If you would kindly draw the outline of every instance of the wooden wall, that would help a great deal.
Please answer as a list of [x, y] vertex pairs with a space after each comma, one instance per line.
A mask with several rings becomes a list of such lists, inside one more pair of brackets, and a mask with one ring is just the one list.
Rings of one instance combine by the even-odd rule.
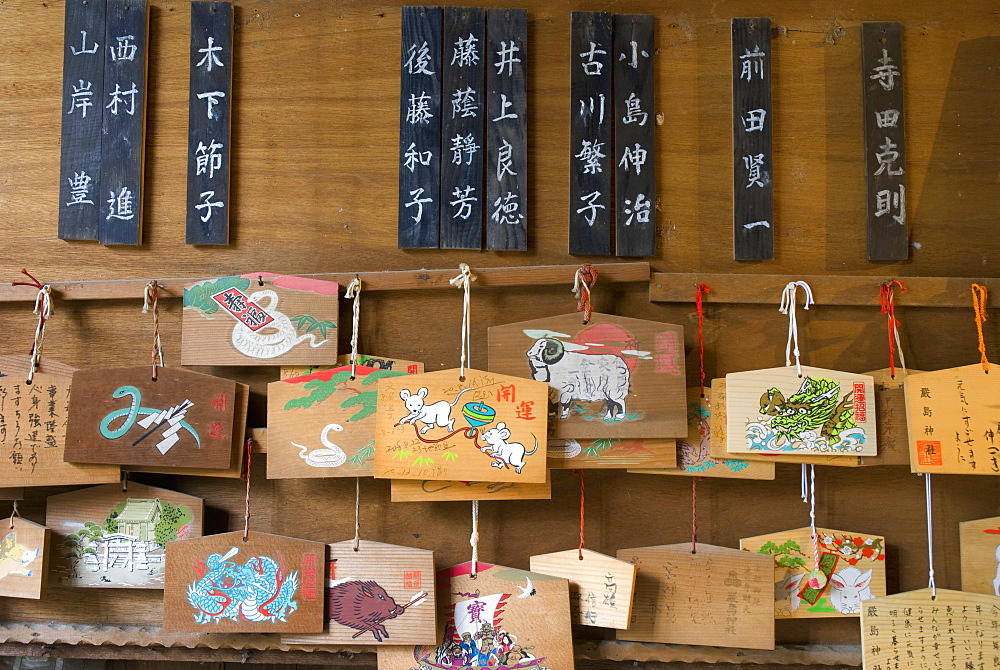
[[[1000, 277], [1000, 245], [996, 231], [1000, 186], [1000, 65], [1000, 10], [994, 2], [940, 3], [933, 0], [758, 2], [533, 0], [515, 5], [529, 8], [530, 251], [523, 253], [396, 250], [399, 5], [317, 0], [243, 0], [236, 3], [231, 247], [195, 248], [184, 245], [189, 10], [186, 1], [154, 0], [151, 4], [144, 246], [135, 249], [56, 240], [63, 4], [57, 0], [0, 0], [0, 280], [11, 281], [24, 266], [43, 281], [203, 276], [262, 270], [290, 273], [516, 265], [573, 264], [586, 260], [568, 256], [569, 27], [573, 9], [656, 14], [658, 255], [650, 261], [658, 271], [758, 273]], [[776, 255], [773, 263], [745, 264], [731, 260], [730, 19], [750, 12], [774, 21]], [[913, 246], [910, 262], [874, 265], [865, 260], [863, 151], [859, 25], [862, 20], [903, 21], [906, 80], [908, 204]], [[817, 473], [820, 524], [886, 535], [890, 550], [890, 589], [914, 589], [926, 583], [923, 482], [904, 468], [822, 469]], [[690, 480], [604, 472], [588, 473], [588, 546], [601, 552], [689, 538]], [[460, 294], [453, 289], [365, 294], [362, 312], [363, 351], [426, 361], [429, 371], [458, 365]], [[57, 303], [46, 340], [45, 355], [83, 368], [148, 362], [151, 323], [134, 300]], [[739, 538], [807, 524], [796, 466], [782, 466], [774, 482], [706, 481], [699, 486], [699, 541], [735, 546]], [[481, 514], [482, 558], [526, 569], [528, 555], [576, 546], [576, 478], [555, 472], [552, 501], [485, 502]], [[329, 542], [352, 535], [353, 480], [266, 481], [259, 466], [254, 477], [253, 528]], [[469, 506], [463, 503], [390, 504], [388, 482], [365, 481], [361, 532], [366, 538], [436, 549], [440, 565], [468, 560]], [[863, 372], [886, 365], [884, 320], [874, 308], [823, 307], [823, 282], [816, 282], [816, 307], [801, 316], [804, 363]], [[787, 323], [770, 305], [713, 305], [708, 297], [706, 344], [709, 375], [780, 364]], [[0, 601], [0, 620], [157, 625], [161, 615], [159, 593], [54, 589], [45, 602]], [[977, 360], [971, 309], [906, 308], [906, 295], [899, 298], [907, 361], [914, 368], [933, 369]], [[935, 477], [938, 586], [959, 588], [958, 521], [1000, 514], [996, 479]], [[569, 272], [564, 287], [473, 290], [473, 365], [486, 366], [485, 331], [490, 325], [572, 311]], [[650, 304], [646, 286], [599, 284], [594, 294], [598, 310], [683, 324], [687, 329], [689, 383], [696, 383], [695, 317], [692, 304]], [[208, 533], [238, 527], [243, 516], [240, 482], [136, 475], [137, 479], [206, 497]], [[779, 621], [779, 642], [857, 644], [856, 621]], [[0, 304], [4, 336], [0, 353], [27, 352], [34, 326], [28, 303]], [[265, 383], [277, 378], [277, 369], [208, 369], [253, 383], [252, 425], [263, 425]], [[180, 344], [180, 301], [165, 300], [162, 330], [167, 364], [178, 364]], [[21, 511], [40, 521], [50, 488], [33, 491]], [[989, 351], [1000, 362], [997, 319], [986, 323]]]

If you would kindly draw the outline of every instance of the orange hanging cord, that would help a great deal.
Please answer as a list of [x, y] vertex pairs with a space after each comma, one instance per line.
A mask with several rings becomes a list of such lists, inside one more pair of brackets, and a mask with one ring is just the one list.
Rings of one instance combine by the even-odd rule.
[[984, 371], [988, 374], [990, 365], [987, 358], [985, 341], [983, 331], [983, 323], [987, 318], [987, 301], [988, 291], [986, 287], [975, 283], [971, 285], [972, 299], [978, 336], [979, 350]]

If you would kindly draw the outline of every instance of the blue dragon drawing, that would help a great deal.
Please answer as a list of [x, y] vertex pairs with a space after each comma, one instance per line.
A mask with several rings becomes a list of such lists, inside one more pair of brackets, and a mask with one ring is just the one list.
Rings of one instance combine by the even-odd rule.
[[287, 573], [279, 562], [267, 556], [252, 556], [242, 566], [228, 560], [241, 550], [234, 546], [224, 554], [214, 553], [209, 556], [202, 569], [196, 566], [202, 576], [188, 586], [187, 600], [196, 611], [194, 615], [196, 623], [203, 624], [228, 619], [235, 621], [244, 620], [254, 622], [287, 622], [286, 617], [298, 609], [298, 603], [294, 598], [299, 586], [299, 571]]

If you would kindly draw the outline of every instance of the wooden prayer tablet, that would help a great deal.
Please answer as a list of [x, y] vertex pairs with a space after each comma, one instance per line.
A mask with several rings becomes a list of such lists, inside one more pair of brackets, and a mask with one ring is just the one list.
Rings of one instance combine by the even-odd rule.
[[19, 517], [3, 522], [0, 532], [5, 536], [0, 542], [0, 597], [8, 597], [32, 599], [41, 599], [45, 597], [50, 557], [50, 531], [46, 527]]
[[711, 456], [710, 445], [713, 429], [716, 424], [712, 401], [712, 389], [705, 388], [705, 397], [701, 397], [699, 387], [688, 388], [688, 437], [676, 441], [677, 468], [671, 469], [666, 468], [654, 469], [628, 469], [631, 473], [675, 475], [721, 478], [762, 479], [774, 480], [775, 475], [774, 464], [741, 459], [717, 458]]
[[384, 378], [378, 384], [378, 410], [376, 418], [375, 476], [380, 478], [541, 483], [546, 481], [547, 383], [466, 368], [464, 381], [459, 379], [459, 369], [451, 369], [411, 376]]
[[[394, 358], [359, 354], [356, 364], [381, 370], [387, 370], [400, 371], [409, 374], [416, 374], [424, 372], [424, 364], [420, 362]], [[286, 379], [319, 372], [331, 366], [310, 365], [312, 366], [282, 366], [280, 370], [279, 379]], [[337, 365], [350, 365], [351, 354], [338, 354]]]
[[683, 328], [677, 325], [594, 313], [589, 323], [584, 326], [580, 313], [561, 315], [489, 328], [489, 369], [494, 372], [532, 378], [549, 384], [549, 410], [554, 426], [552, 436], [557, 439], [608, 438], [665, 438], [684, 437], [687, 433]]
[[320, 633], [324, 628], [324, 571], [326, 546], [322, 543], [250, 531], [247, 541], [242, 530], [169, 544], [167, 554], [167, 581], [164, 593], [163, 630], [175, 632]]
[[732, 453], [767, 453], [841, 455], [875, 455], [877, 451], [873, 379], [869, 376], [803, 366], [800, 377], [793, 366], [726, 374], [727, 452]]
[[435, 577], [433, 552], [404, 546], [361, 540], [358, 551], [354, 551], [354, 540], [328, 544], [327, 607], [328, 631], [320, 634], [282, 636], [281, 644], [317, 644], [368, 645], [433, 644], [437, 643]]
[[337, 359], [338, 287], [336, 282], [259, 272], [199, 282], [184, 289], [182, 360], [183, 365], [333, 365]]
[[812, 532], [809, 527], [797, 529], [742, 539], [739, 544], [742, 550], [773, 556], [774, 567], [774, 615], [776, 619], [858, 616], [866, 601], [886, 595], [885, 558], [885, 537], [821, 528], [816, 528], [819, 559], [819, 568], [828, 578], [827, 583], [815, 588], [809, 586], [809, 573], [814, 567]]
[[391, 483], [391, 502], [401, 502], [454, 501], [492, 500], [551, 499], [551, 480], [547, 477], [544, 483], [427, 480], [412, 480], [394, 479]]
[[478, 562], [478, 574], [474, 580], [470, 574], [470, 562], [437, 572], [437, 583], [442, 591], [438, 599], [439, 617], [445, 623], [439, 645], [379, 647], [379, 670], [410, 670], [414, 668], [512, 668], [532, 670], [573, 670], [574, 662], [569, 606], [568, 580], [537, 573]]
[[78, 393], [69, 406], [65, 458], [71, 462], [151, 465], [158, 467], [194, 467], [224, 470], [231, 466], [234, 431], [242, 432], [242, 426], [235, 426], [236, 382], [178, 368], [157, 368], [157, 381], [152, 381], [150, 365], [127, 368], [83, 370], [73, 374], [73, 385]]
[[1000, 389], [1000, 374], [996, 369], [987, 374], [979, 363], [960, 367], [921, 373], [905, 380], [905, 389], [908, 437], [910, 446], [911, 470], [917, 472], [960, 474], [1000, 474], [1000, 431], [996, 407]]
[[230, 466], [225, 469], [215, 469], [192, 467], [166, 467], [151, 465], [129, 465], [129, 472], [146, 472], [205, 477], [228, 478], [242, 478], [244, 474], [244, 464], [246, 453], [246, 446], [245, 439], [247, 435], [246, 429], [249, 393], [249, 385], [236, 382], [234, 425]]
[[106, 588], [163, 589], [165, 576], [164, 547], [175, 540], [201, 537], [203, 521], [203, 499], [185, 494], [129, 481], [125, 491], [120, 483], [92, 487], [48, 497], [46, 504], [46, 524], [53, 533], [52, 579], [55, 585]]
[[352, 377], [352, 368], [347, 365], [268, 384], [268, 442], [267, 477], [271, 479], [370, 476], [374, 473], [374, 461], [378, 380], [392, 377], [407, 376], [405, 372], [356, 366]]
[[909, 375], [921, 374], [920, 370], [904, 370], [896, 368], [895, 375], [891, 376], [889, 368], [866, 373], [874, 380], [878, 451], [877, 456], [861, 457], [861, 465], [869, 466], [876, 465], [910, 465], [909, 444], [907, 435], [904, 381]]
[[573, 623], [589, 626], [622, 629], [629, 627], [636, 573], [636, 565], [586, 549], [580, 550], [575, 549], [530, 557], [530, 571], [565, 578], [569, 581], [570, 601], [570, 611]]
[[[727, 434], [726, 381], [724, 377], [712, 381], [713, 416], [718, 417], [713, 423], [710, 441], [710, 455], [715, 458], [725, 458], [733, 455], [727, 450], [728, 432]], [[848, 456], [805, 455], [778, 453], [759, 453], [752, 453], [740, 454], [740, 458], [750, 462], [769, 463], [786, 463], [824, 465], [844, 467], [857, 467], [861, 464], [859, 456]]]
[[718, 546], [696, 544], [696, 553], [692, 553], [691, 542], [685, 543], [618, 550], [617, 557], [637, 566], [636, 586], [630, 627], [616, 632], [618, 640], [764, 649], [774, 649], [774, 614], [771, 595], [773, 563], [769, 557]]
[[937, 588], [936, 599], [931, 599], [931, 589], [921, 589], [880, 598], [867, 602], [861, 612], [861, 628], [863, 663], [864, 670], [948, 668], [1000, 668], [1000, 653], [995, 646], [1000, 625], [1000, 597]]
[[27, 356], [0, 356], [0, 466], [0, 475], [4, 484], [11, 487], [114, 483], [120, 480], [120, 468], [116, 465], [97, 465], [65, 462], [64, 457], [73, 368], [44, 358], [30, 385], [25, 381], [30, 362]]
[[962, 590], [966, 591], [1000, 596], [1000, 516], [959, 523], [961, 559]]
[[548, 440], [547, 467], [554, 469], [623, 469], [635, 467], [652, 467], [669, 468], [676, 467], [677, 461], [676, 443], [674, 439], [627, 439], [600, 438], [592, 440], [584, 439], [580, 441], [572, 439]]

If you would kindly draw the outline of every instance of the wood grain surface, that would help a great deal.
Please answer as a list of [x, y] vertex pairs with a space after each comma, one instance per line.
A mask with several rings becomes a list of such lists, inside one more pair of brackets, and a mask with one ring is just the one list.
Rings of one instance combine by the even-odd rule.
[[981, 519], [967, 521], [960, 524], [960, 548], [962, 572], [962, 591], [1000, 595], [1000, 516]]
[[[70, 282], [74, 296], [95, 295], [85, 279], [122, 281], [118, 300], [56, 300], [44, 353], [78, 367], [148, 365], [149, 316], [139, 315], [141, 290], [148, 280], [232, 275], [258, 268], [297, 274], [340, 273], [339, 282], [361, 273], [367, 291], [361, 339], [367, 352], [425, 362], [429, 371], [455, 365], [461, 295], [447, 284], [462, 261], [532, 284], [510, 287], [483, 271], [472, 289], [472, 365], [487, 366], [486, 335], [489, 326], [565, 313], [575, 259], [566, 253], [570, 12], [589, 8], [563, 1], [527, 3], [533, 66], [529, 72], [530, 242], [528, 252], [409, 251], [396, 249], [400, 4], [306, 0], [255, 0], [235, 6], [234, 145], [230, 247], [185, 247], [185, 163], [190, 21], [188, 1], [156, 0], [150, 10], [150, 90], [146, 164], [146, 234], [141, 249], [59, 241], [57, 223], [63, 3], [8, 0], [0, 5], [6, 43], [0, 86], [2, 189], [3, 281], [14, 281], [23, 266], [45, 282]], [[664, 283], [680, 301], [650, 304], [648, 285], [605, 283], [605, 269], [593, 295], [597, 311], [685, 325], [687, 386], [697, 385], [697, 319], [691, 301], [699, 278], [714, 287], [705, 302], [706, 371], [710, 377], [772, 365], [783, 353], [787, 327], [765, 275], [808, 276], [820, 303], [799, 328], [814, 365], [863, 372], [886, 365], [885, 316], [878, 313], [878, 283], [897, 276], [910, 288], [896, 299], [907, 363], [925, 370], [968, 364], [977, 351], [966, 282], [948, 277], [1000, 278], [1000, 241], [995, 236], [999, 137], [990, 131], [1000, 99], [999, 43], [994, 2], [944, 4], [930, 0], [891, 0], [878, 6], [816, 0], [800, 5], [767, 0], [753, 11], [773, 18], [775, 112], [782, 120], [775, 134], [775, 260], [761, 266], [732, 260], [730, 19], [746, 13], [746, 4], [635, 0], [621, 11], [656, 13], [657, 97], [658, 255], [648, 260], [657, 272], [687, 274]], [[903, 23], [905, 63], [917, 76], [907, 81], [907, 145], [911, 257], [907, 262], [871, 264], [865, 258], [859, 22], [889, 18]], [[862, 528], [887, 537], [898, 548], [888, 574], [890, 591], [916, 589], [927, 583], [922, 481], [902, 467], [823, 468], [819, 503], [833, 528]], [[689, 515], [652, 513], [690, 506], [691, 482], [612, 471], [588, 471], [588, 504], [604, 510], [605, 522], [588, 524], [587, 547], [610, 554], [623, 547], [677, 542], [690, 535]], [[552, 473], [552, 500], [482, 502], [480, 550], [498, 562], [527, 568], [527, 556], [571, 545], [578, 534], [578, 479], [566, 471]], [[251, 510], [255, 527], [323, 541], [353, 535], [353, 480], [268, 481], [255, 453]], [[699, 539], [721, 546], [773, 530], [774, 508], [789, 508], [801, 525], [807, 517], [798, 497], [798, 466], [777, 463], [775, 481], [699, 481]], [[390, 504], [390, 482], [376, 481], [363, 491], [362, 526], [373, 540], [435, 549], [440, 566], [468, 560], [469, 505], [437, 502]], [[150, 592], [52, 589], [45, 601], [0, 601], [0, 617], [7, 621], [159, 626], [162, 603]], [[995, 482], [989, 477], [935, 476], [935, 532], [939, 586], [959, 589], [958, 522], [995, 515]], [[133, 478], [206, 498], [210, 533], [243, 526], [244, 481], [134, 473]], [[777, 637], [783, 643], [859, 644], [857, 621], [778, 622]], [[34, 331], [33, 290], [19, 287], [19, 302], [0, 305], [5, 331], [4, 353], [26, 354]], [[197, 368], [251, 384], [250, 425], [264, 426], [266, 384], [277, 379], [277, 368]], [[181, 300], [162, 299], [161, 327], [167, 366], [180, 362]], [[28, 519], [42, 521], [45, 490], [28, 492], [19, 509]], [[733, 289], [771, 297], [754, 304], [723, 300]], [[997, 352], [1000, 318], [985, 323], [987, 346]], [[536, 281], [525, 266], [559, 266], [554, 277]], [[595, 628], [576, 632], [580, 643], [594, 642]], [[349, 328], [341, 328], [339, 349], [348, 350]], [[399, 289], [374, 290], [383, 277]], [[865, 501], [877, 490], [878, 515]], [[839, 277], [868, 277], [868, 283], [842, 282]]]

